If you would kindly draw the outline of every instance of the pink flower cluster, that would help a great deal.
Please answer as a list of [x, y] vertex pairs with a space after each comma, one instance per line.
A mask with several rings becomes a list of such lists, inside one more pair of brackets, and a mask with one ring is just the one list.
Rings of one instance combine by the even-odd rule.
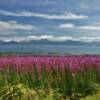
[[81, 70], [81, 71], [85, 69], [96, 68], [100, 69], [100, 56], [7, 56], [9, 57], [5, 56], [7, 57], [0, 57], [0, 70], [5, 69], [6, 67], [6, 69], [11, 67], [13, 69], [25, 71], [31, 71], [31, 70], [34, 66], [38, 66], [37, 67], [39, 70], [43, 68], [44, 67], [48, 70], [52, 69], [50, 68], [55, 68], [55, 69], [59, 67], [62, 69], [66, 66], [68, 66], [72, 72], [76, 72], [80, 70]]

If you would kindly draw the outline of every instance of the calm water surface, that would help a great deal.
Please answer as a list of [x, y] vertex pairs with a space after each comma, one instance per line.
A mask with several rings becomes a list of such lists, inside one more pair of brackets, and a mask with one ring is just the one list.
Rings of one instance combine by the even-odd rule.
[[69, 46], [55, 45], [57, 46], [53, 45], [0, 45], [0, 52], [19, 52], [23, 53], [21, 52], [28, 53], [56, 53], [60, 54], [64, 53], [69, 54], [100, 54], [100, 47], [94, 46]]

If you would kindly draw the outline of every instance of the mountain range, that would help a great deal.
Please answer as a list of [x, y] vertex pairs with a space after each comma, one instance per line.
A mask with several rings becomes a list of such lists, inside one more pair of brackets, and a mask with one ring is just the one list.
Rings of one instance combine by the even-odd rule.
[[50, 41], [46, 39], [41, 39], [43, 40], [37, 40], [23, 41], [18, 41], [20, 42], [16, 41], [8, 41], [8, 42], [0, 40], [0, 45], [68, 45], [75, 46], [73, 45], [78, 46], [100, 46], [100, 42], [94, 42], [96, 41], [92, 42], [84, 42], [71, 40], [61, 41], [57, 42], [59, 41]]

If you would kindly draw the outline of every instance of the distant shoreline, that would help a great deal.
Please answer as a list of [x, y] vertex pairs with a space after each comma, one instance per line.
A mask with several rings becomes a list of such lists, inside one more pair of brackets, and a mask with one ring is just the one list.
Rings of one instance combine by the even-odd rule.
[[100, 54], [76, 54], [62, 53], [31, 53], [17, 52], [0, 52], [0, 56], [100, 56]]

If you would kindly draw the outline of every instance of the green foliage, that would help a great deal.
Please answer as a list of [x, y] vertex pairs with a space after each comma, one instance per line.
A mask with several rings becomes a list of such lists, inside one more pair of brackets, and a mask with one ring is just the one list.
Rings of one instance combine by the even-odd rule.
[[[80, 98], [84, 98], [89, 95], [92, 95], [96, 93], [100, 87], [100, 74], [98, 70], [94, 68], [95, 69], [90, 69], [83, 72], [80, 71], [76, 73], [72, 73], [68, 65], [65, 65], [63, 69], [62, 70], [59, 66], [53, 67], [50, 68], [52, 69], [47, 70], [45, 66], [43, 66], [42, 70], [38, 70], [38, 66], [34, 66], [32, 70], [23, 72], [17, 71], [16, 72], [10, 69], [5, 69], [0, 71], [0, 100], [38, 100], [61, 100], [65, 99], [70, 100], [80, 100]], [[88, 100], [87, 98], [86, 100]]]

